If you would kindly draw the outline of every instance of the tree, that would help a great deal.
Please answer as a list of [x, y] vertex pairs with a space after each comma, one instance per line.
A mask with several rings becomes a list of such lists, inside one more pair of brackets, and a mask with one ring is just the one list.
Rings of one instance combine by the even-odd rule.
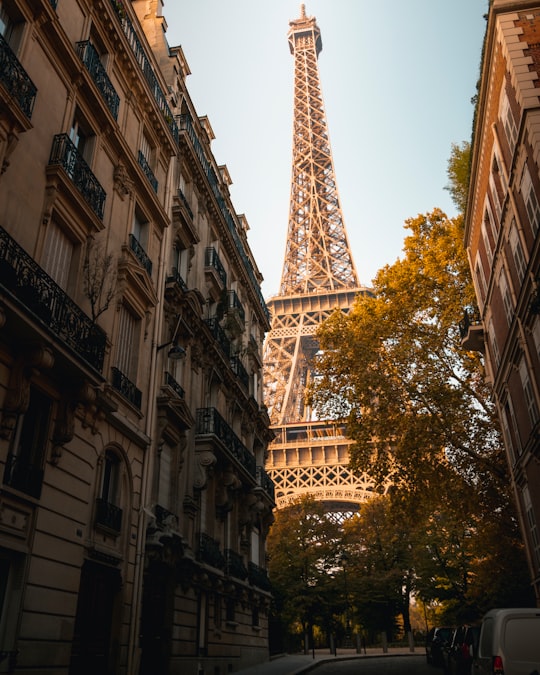
[[340, 567], [341, 532], [339, 525], [326, 517], [323, 504], [308, 496], [298, 500], [278, 511], [267, 540], [269, 559], [268, 569], [275, 599], [277, 612], [288, 627], [291, 633], [295, 633], [295, 626], [300, 626], [303, 636], [317, 624], [327, 631], [333, 628], [335, 614], [343, 609], [343, 598], [336, 579], [336, 572]]
[[388, 495], [373, 498], [363, 506], [358, 514], [344, 523], [344, 538], [351, 599], [359, 622], [365, 632], [372, 636], [384, 631], [391, 640], [396, 632], [396, 617], [399, 613], [403, 618], [403, 628], [407, 634], [411, 629], [409, 611], [410, 597], [413, 587], [411, 533], [411, 523], [407, 522], [406, 514], [393, 509]]
[[451, 149], [451, 154], [448, 163], [447, 171], [450, 182], [446, 189], [450, 192], [453, 201], [460, 213], [464, 214], [467, 205], [469, 178], [470, 174], [470, 142], [464, 142], [460, 145], [456, 144], [452, 144]]
[[90, 303], [92, 319], [94, 323], [99, 316], [107, 310], [116, 293], [116, 283], [117, 277], [114, 265], [114, 258], [112, 254], [105, 254], [103, 242], [98, 242], [93, 237], [88, 239], [83, 267], [83, 290]]
[[480, 589], [498, 586], [484, 560], [495, 561], [503, 543], [513, 552], [514, 563], [505, 556], [505, 570], [498, 563], [497, 572], [513, 579], [522, 567], [523, 558], [496, 411], [484, 375], [481, 353], [463, 351], [458, 323], [465, 309], [474, 310], [474, 294], [463, 242], [463, 217], [449, 218], [437, 208], [430, 213], [408, 220], [403, 258], [379, 271], [374, 282], [373, 295], [359, 297], [349, 315], [335, 312], [318, 332], [321, 350], [317, 358], [318, 378], [311, 384], [310, 401], [320, 416], [345, 419], [351, 440], [351, 467], [358, 472], [367, 472], [382, 492], [390, 484], [392, 503], [408, 513], [409, 522], [419, 522], [423, 527], [413, 532], [415, 544], [415, 572], [421, 597], [442, 599], [454, 613], [478, 614], [482, 608]]

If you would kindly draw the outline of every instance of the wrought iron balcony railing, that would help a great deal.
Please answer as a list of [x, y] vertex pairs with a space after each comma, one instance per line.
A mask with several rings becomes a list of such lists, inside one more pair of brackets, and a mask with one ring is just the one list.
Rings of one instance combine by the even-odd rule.
[[202, 435], [211, 434], [217, 437], [226, 448], [229, 453], [251, 476], [256, 477], [256, 464], [254, 455], [250, 452], [215, 408], [210, 407], [197, 409], [196, 414], [196, 435]]
[[253, 585], [259, 587], [260, 589], [269, 591], [271, 590], [271, 586], [266, 570], [260, 567], [252, 562], [248, 562], [248, 570], [249, 582]]
[[186, 197], [183, 192], [179, 187], [178, 189], [178, 197], [181, 203], [182, 203], [191, 219], [192, 221], [194, 217], [194, 216], [193, 212]]
[[212, 335], [228, 359], [230, 356], [231, 348], [231, 344], [224, 331], [219, 324], [217, 318], [204, 320], [208, 326], [210, 330]]
[[270, 496], [273, 501], [275, 501], [275, 486], [273, 481], [265, 470], [261, 465], [256, 467], [257, 478], [257, 482], [260, 487]]
[[211, 247], [207, 247], [205, 251], [205, 267], [210, 267], [215, 269], [224, 286], [226, 286], [227, 280], [227, 274], [224, 267], [222, 262], [215, 248]]
[[41, 467], [33, 465], [27, 461], [23, 461], [13, 453], [8, 453], [4, 470], [3, 483], [37, 499], [40, 499], [44, 472]]
[[20, 63], [6, 40], [0, 32], [0, 80], [15, 100], [16, 100], [22, 111], [29, 120], [31, 119], [37, 91], [37, 89]]
[[185, 397], [185, 392], [181, 386], [180, 386], [176, 380], [169, 372], [165, 372], [165, 384], [171, 388], [176, 393], [179, 398], [184, 399]]
[[59, 165], [63, 167], [84, 199], [96, 215], [103, 220], [104, 205], [106, 194], [102, 187], [86, 162], [76, 147], [67, 134], [58, 134], [54, 138], [48, 165]]
[[13, 294], [18, 301], [35, 316], [42, 320], [61, 342], [65, 343], [90, 365], [100, 372], [102, 371], [106, 345], [106, 335], [102, 329], [93, 322], [63, 290], [17, 243], [4, 229], [0, 226], [0, 284]]
[[236, 375], [245, 389], [247, 390], [249, 387], [249, 376], [247, 371], [241, 361], [239, 356], [235, 354], [230, 360], [230, 364], [233, 371]]
[[236, 311], [242, 321], [245, 321], [245, 311], [243, 306], [239, 299], [239, 298], [235, 290], [229, 290], [228, 293], [228, 309], [231, 310]]
[[468, 351], [484, 351], [484, 335], [483, 326], [478, 309], [471, 315], [466, 308], [464, 311], [463, 318], [459, 323], [459, 328], [461, 339], [461, 346]]
[[142, 73], [163, 116], [176, 142], [178, 143], [179, 137], [178, 127], [176, 122], [155, 74], [150, 61], [131, 21], [125, 8], [123, 0], [111, 0], [111, 4], [118, 18], [123, 31], [126, 37], [130, 47], [141, 69]]
[[130, 247], [133, 252], [140, 263], [144, 268], [151, 277], [152, 271], [152, 262], [134, 234], [130, 234], [129, 239]]
[[242, 580], [246, 579], [248, 575], [248, 571], [243, 562], [242, 556], [232, 549], [225, 549], [226, 572], [229, 575]]
[[112, 366], [112, 384], [113, 388], [120, 392], [129, 402], [139, 409], [141, 408], [142, 398], [142, 393], [129, 378], [122, 373], [118, 368]]
[[158, 182], [145, 156], [140, 149], [138, 152], [138, 162], [142, 169], [145, 175], [156, 193], [158, 189]]
[[121, 508], [112, 503], [100, 498], [97, 498], [96, 502], [95, 525], [104, 527], [116, 533], [121, 533], [123, 511]]
[[171, 275], [167, 277], [167, 282], [174, 282], [180, 287], [183, 292], [188, 292], [189, 289], [186, 283], [178, 271], [177, 268], [173, 268]]
[[218, 542], [205, 533], [200, 533], [199, 550], [199, 557], [201, 561], [214, 567], [221, 570], [225, 570], [226, 562], [224, 557], [220, 550]]
[[101, 62], [99, 54], [91, 42], [87, 41], [82, 41], [77, 43], [77, 51], [79, 56], [86, 67], [111, 113], [116, 120], [118, 116], [119, 102], [119, 97], [106, 71]]

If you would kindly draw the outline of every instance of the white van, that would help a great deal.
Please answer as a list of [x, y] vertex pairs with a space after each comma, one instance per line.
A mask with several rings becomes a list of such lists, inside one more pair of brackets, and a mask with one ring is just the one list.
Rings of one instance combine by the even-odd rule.
[[540, 608], [512, 608], [510, 609], [494, 609], [487, 612], [482, 621], [477, 654], [474, 655], [472, 675], [540, 675]]

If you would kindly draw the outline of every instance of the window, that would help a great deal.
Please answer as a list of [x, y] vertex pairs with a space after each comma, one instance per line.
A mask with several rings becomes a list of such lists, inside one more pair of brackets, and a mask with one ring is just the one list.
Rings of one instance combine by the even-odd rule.
[[12, 50], [16, 52], [24, 24], [22, 16], [16, 13], [13, 5], [9, 5], [9, 10], [6, 2], [0, 0], [0, 35], [4, 38], [11, 48]]
[[139, 328], [139, 321], [124, 304], [120, 309], [119, 316], [119, 325], [117, 343], [116, 365], [122, 374], [134, 381], [136, 380], [137, 370], [137, 364]]
[[[494, 245], [490, 239], [486, 227], [486, 217], [482, 223], [481, 229], [481, 233], [483, 240], [488, 259], [489, 264], [492, 265], [494, 256]], [[487, 218], [487, 211], [486, 216]]]
[[75, 117], [69, 134], [70, 139], [80, 155], [90, 164], [92, 146], [93, 134], [88, 126], [77, 113]]
[[513, 467], [516, 461], [516, 453], [514, 447], [513, 436], [510, 424], [508, 410], [508, 403], [502, 408], [501, 413], [502, 431], [509, 457], [511, 458], [511, 463]]
[[96, 504], [96, 515], [95, 522], [96, 526], [104, 528], [110, 532], [117, 533], [121, 532], [122, 520], [122, 509], [119, 507], [121, 495], [120, 487], [121, 481], [121, 460], [117, 453], [110, 449], [107, 449], [103, 459], [103, 465], [101, 483], [101, 488]]
[[510, 103], [506, 92], [503, 90], [501, 98], [500, 109], [500, 116], [511, 152], [513, 153], [517, 140], [518, 132], [514, 117], [510, 107]]
[[528, 486], [522, 487], [522, 494], [523, 504], [532, 545], [532, 550], [537, 570], [540, 566], [540, 539], [537, 526], [536, 519]]
[[537, 354], [540, 358], [540, 317], [537, 316], [534, 321], [532, 328], [532, 335]]
[[526, 361], [524, 357], [521, 357], [519, 365], [519, 372], [525, 398], [531, 424], [534, 426], [539, 419], [539, 415], [534, 392], [530, 378]]
[[107, 450], [105, 454], [101, 494], [101, 498], [105, 501], [111, 504], [118, 504], [119, 486], [120, 458], [113, 451]]
[[[9, 659], [17, 654], [16, 645], [17, 619], [19, 613], [22, 594], [22, 582], [24, 574], [26, 560], [25, 556], [11, 550], [0, 548], [0, 651], [5, 655], [4, 668]], [[1, 672], [12, 672], [8, 669]]]
[[70, 270], [74, 247], [72, 243], [59, 226], [52, 222], [48, 225], [44, 247], [42, 265], [44, 269], [56, 282], [62, 289], [67, 290]]
[[523, 248], [517, 227], [515, 219], [512, 220], [509, 238], [510, 245], [519, 281], [522, 282], [526, 272], [527, 264]]
[[491, 349], [492, 355], [492, 360], [494, 365], [498, 368], [500, 364], [500, 354], [496, 334], [494, 328], [493, 320], [491, 317], [488, 324], [488, 328], [489, 344]]
[[37, 388], [31, 386], [27, 411], [19, 416], [15, 427], [12, 445], [6, 464], [4, 474], [4, 483], [37, 499], [40, 497], [43, 477], [43, 468], [47, 447], [52, 404], [51, 399]]
[[481, 305], [484, 304], [487, 292], [487, 284], [482, 263], [480, 256], [481, 255], [477, 255], [475, 265], [475, 271], [474, 278], [476, 283], [477, 293], [478, 298]]
[[531, 229], [534, 236], [536, 236], [539, 228], [540, 218], [540, 206], [533, 187], [531, 175], [527, 166], [525, 166], [523, 172], [520, 189], [528, 216]]
[[511, 325], [513, 318], [513, 303], [508, 284], [506, 274], [504, 268], [502, 268], [499, 277], [499, 287], [508, 324]]

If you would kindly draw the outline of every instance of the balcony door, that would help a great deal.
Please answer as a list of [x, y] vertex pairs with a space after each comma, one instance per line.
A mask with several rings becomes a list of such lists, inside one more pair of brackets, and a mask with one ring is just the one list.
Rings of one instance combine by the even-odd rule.
[[71, 659], [69, 675], [117, 675], [117, 655], [111, 647], [117, 642], [113, 636], [119, 621], [115, 615], [121, 583], [120, 570], [86, 560], [82, 568]]

